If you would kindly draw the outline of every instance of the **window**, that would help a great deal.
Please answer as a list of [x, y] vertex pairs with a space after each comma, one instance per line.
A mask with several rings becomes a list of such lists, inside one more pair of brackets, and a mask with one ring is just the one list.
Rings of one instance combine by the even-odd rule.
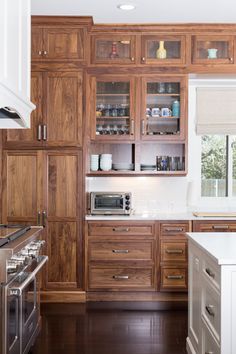
[[203, 135], [201, 141], [202, 145], [201, 154], [201, 193], [202, 197], [236, 197], [236, 136], [222, 135]]

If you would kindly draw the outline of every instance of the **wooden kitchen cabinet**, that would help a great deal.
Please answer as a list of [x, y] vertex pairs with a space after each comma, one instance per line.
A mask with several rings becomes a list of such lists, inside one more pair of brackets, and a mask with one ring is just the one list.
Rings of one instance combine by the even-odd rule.
[[132, 35], [123, 34], [119, 35], [111, 33], [112, 34], [98, 35], [91, 35], [91, 63], [98, 65], [114, 65], [133, 64], [137, 63], [136, 56], [136, 36]]
[[192, 64], [202, 64], [219, 65], [223, 64], [227, 65], [231, 65], [235, 63], [234, 52], [235, 40], [234, 36], [214, 35], [197, 35], [192, 37]]
[[203, 220], [199, 221], [195, 220], [193, 222], [193, 231], [196, 232], [236, 232], [236, 223], [235, 221], [225, 220], [216, 220], [212, 221], [208, 220], [204, 221]]
[[[186, 42], [185, 36], [179, 36], [164, 34], [160, 35], [142, 35], [141, 40], [141, 51], [142, 49], [141, 58], [141, 63], [149, 65], [168, 65], [166, 66], [175, 65], [184, 65], [186, 62], [186, 47], [185, 40]], [[165, 51], [165, 55], [163, 57], [159, 57], [162, 55], [158, 51], [161, 46], [162, 49], [162, 45]]]
[[102, 291], [106, 290], [111, 291], [117, 290], [128, 291], [150, 291], [155, 290], [157, 281], [155, 276], [157, 264], [156, 255], [156, 242], [155, 223], [149, 222], [126, 222], [120, 221], [112, 223], [104, 221], [100, 222], [87, 222], [86, 229], [87, 229], [86, 238], [86, 263], [87, 285], [86, 287], [88, 291]]
[[160, 270], [161, 274], [160, 285], [160, 291], [187, 291], [188, 283], [187, 278], [188, 280], [188, 261], [187, 244], [187, 240], [185, 234], [186, 232], [190, 231], [190, 222], [186, 221], [169, 221], [165, 222], [160, 222], [160, 239], [159, 243], [160, 255]]
[[82, 76], [82, 72], [32, 72], [31, 97], [36, 106], [36, 110], [31, 115], [31, 128], [26, 130], [16, 130], [8, 129], [4, 134], [4, 147], [9, 148], [49, 147], [68, 146], [82, 146], [82, 97], [83, 93]]
[[63, 26], [59, 27], [33, 25], [32, 28], [31, 38], [32, 42], [32, 61], [56, 61], [75, 60], [85, 62], [85, 41], [86, 31], [84, 27], [79, 28], [67, 27]]
[[45, 289], [63, 290], [82, 288], [82, 259], [81, 236], [81, 221], [80, 217], [82, 193], [81, 188], [82, 182], [79, 171], [81, 168], [81, 152], [70, 150], [62, 150], [64, 151], [56, 150], [44, 151], [40, 150], [4, 151], [4, 157], [3, 161], [4, 171], [2, 201], [3, 209], [2, 222], [7, 223], [25, 223], [33, 225], [43, 225], [46, 242], [47, 253], [49, 257], [44, 284]]

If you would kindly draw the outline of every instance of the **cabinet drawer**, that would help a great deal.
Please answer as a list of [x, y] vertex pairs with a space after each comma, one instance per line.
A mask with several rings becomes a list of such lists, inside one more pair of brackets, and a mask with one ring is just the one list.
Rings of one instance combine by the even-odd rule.
[[220, 297], [217, 291], [204, 279], [203, 281], [202, 288], [202, 316], [211, 329], [215, 336], [218, 341], [220, 340], [220, 307], [221, 309], [220, 301]]
[[161, 240], [161, 261], [164, 262], [187, 262], [187, 242], [184, 241], [180, 242], [165, 241]]
[[126, 241], [122, 242], [118, 241], [90, 241], [89, 244], [88, 251], [89, 257], [89, 261], [117, 261], [128, 260], [130, 261], [135, 260], [139, 260], [152, 261], [154, 258], [154, 240], [148, 240], [146, 241], [139, 241], [141, 242], [135, 241], [136, 242], [130, 241]]
[[130, 235], [137, 236], [153, 236], [154, 234], [154, 223], [143, 224], [129, 223], [89, 223], [88, 226], [88, 231], [90, 236], [102, 236], [111, 235], [118, 236], [126, 236]]
[[208, 282], [214, 285], [217, 289], [218, 290], [220, 290], [221, 277], [220, 272], [220, 266], [218, 265], [213, 261], [205, 255], [204, 257], [205, 257], [202, 262], [202, 271], [207, 282]]
[[170, 291], [173, 290], [173, 291], [178, 290], [187, 290], [187, 275], [188, 277], [187, 271], [187, 267], [180, 267], [162, 266], [161, 269], [161, 289]]
[[89, 289], [120, 289], [129, 290], [133, 288], [138, 289], [149, 289], [153, 288], [153, 271], [152, 267], [132, 268], [121, 268], [113, 267], [108, 268], [96, 267], [97, 268], [90, 267], [89, 272]]
[[203, 321], [202, 322], [202, 353], [207, 354], [220, 354], [220, 350], [219, 346], [211, 333]]
[[161, 223], [160, 228], [160, 232], [161, 236], [180, 236], [184, 236], [185, 238], [185, 233], [189, 231], [189, 223], [187, 222], [183, 222], [185, 223]]
[[235, 232], [236, 230], [236, 223], [226, 221], [226, 222], [221, 221], [209, 222], [200, 222], [197, 221], [193, 222], [193, 231], [198, 232]]

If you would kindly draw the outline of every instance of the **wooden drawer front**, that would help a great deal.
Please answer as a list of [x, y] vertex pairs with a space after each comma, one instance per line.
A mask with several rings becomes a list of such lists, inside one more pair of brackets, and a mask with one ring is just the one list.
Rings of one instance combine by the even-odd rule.
[[151, 241], [145, 241], [139, 242], [127, 241], [123, 242], [115, 241], [110, 242], [106, 241], [93, 241], [89, 242], [89, 261], [111, 261], [134, 260], [139, 260], [152, 261], [154, 258], [154, 241], [150, 240]]
[[203, 321], [202, 322], [202, 351], [200, 352], [205, 353], [220, 354], [220, 348], [213, 336]]
[[202, 264], [202, 271], [207, 282], [215, 286], [217, 290], [221, 291], [220, 290], [221, 277], [220, 272], [220, 266], [215, 263], [209, 258], [204, 255], [205, 258], [203, 259]]
[[131, 235], [138, 236], [150, 236], [154, 235], [154, 223], [152, 224], [131, 224], [129, 223], [125, 224], [121, 223], [100, 223], [102, 224], [94, 223], [95, 224], [89, 223], [89, 235], [92, 236], [104, 236], [108, 235], [121, 236], [127, 236]]
[[95, 267], [97, 268], [90, 267], [89, 274], [89, 288], [92, 289], [125, 289], [129, 290], [132, 288], [137, 288], [144, 289], [153, 288], [153, 270], [151, 267], [141, 268], [103, 268]]
[[193, 225], [193, 231], [200, 232], [235, 232], [236, 230], [236, 223], [231, 223], [225, 222], [221, 221], [223, 222], [206, 223], [208, 222], [200, 223], [202, 222], [194, 222]]
[[217, 291], [213, 290], [215, 289], [205, 281], [204, 281], [202, 285], [202, 316], [208, 325], [211, 329], [215, 336], [218, 341], [220, 340], [220, 307], [221, 309], [220, 302], [220, 297]]
[[165, 266], [161, 267], [161, 289], [168, 290], [168, 291], [173, 290], [187, 290], [187, 275], [188, 277], [187, 271], [187, 267], [170, 267]]
[[186, 223], [161, 223], [160, 228], [161, 226], [161, 236], [185, 236], [185, 233], [189, 231], [189, 225], [186, 221]]
[[187, 242], [183, 241], [183, 242], [171, 242], [161, 240], [161, 261], [164, 262], [187, 262]]

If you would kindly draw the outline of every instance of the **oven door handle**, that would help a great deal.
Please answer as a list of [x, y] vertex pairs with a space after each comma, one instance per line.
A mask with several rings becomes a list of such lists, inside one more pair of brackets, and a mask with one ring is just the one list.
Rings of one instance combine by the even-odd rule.
[[30, 274], [22, 284], [18, 287], [12, 286], [14, 287], [9, 287], [8, 292], [9, 295], [20, 296], [21, 296], [24, 289], [35, 277], [40, 270], [48, 260], [48, 256], [40, 256], [40, 261], [36, 268]]

